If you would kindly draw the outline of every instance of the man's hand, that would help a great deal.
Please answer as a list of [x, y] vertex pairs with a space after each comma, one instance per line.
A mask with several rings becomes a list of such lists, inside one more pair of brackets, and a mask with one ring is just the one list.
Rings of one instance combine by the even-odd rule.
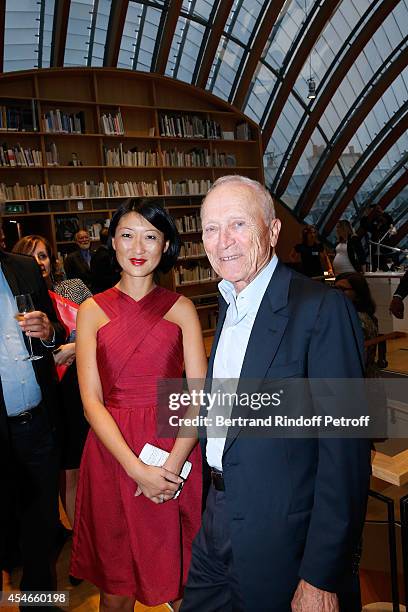
[[339, 612], [339, 607], [337, 595], [333, 593], [319, 589], [303, 580], [300, 580], [291, 603], [291, 608], [292, 612]]
[[396, 296], [395, 295], [392, 299], [389, 309], [392, 314], [397, 318], [399, 319], [403, 319], [404, 315], [404, 305], [403, 301], [400, 297]]
[[46, 342], [52, 340], [54, 329], [46, 314], [40, 311], [34, 311], [25, 314], [23, 319], [19, 323], [22, 331], [34, 338], [38, 338]]
[[62, 345], [56, 349], [53, 353], [54, 361], [56, 365], [63, 365], [70, 366], [75, 359], [75, 343], [69, 343]]

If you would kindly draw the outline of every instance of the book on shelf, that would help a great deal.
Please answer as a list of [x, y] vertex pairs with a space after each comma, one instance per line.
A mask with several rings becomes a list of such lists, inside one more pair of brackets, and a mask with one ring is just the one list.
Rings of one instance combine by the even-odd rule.
[[183, 265], [179, 264], [174, 268], [175, 280], [176, 285], [181, 285], [193, 282], [201, 282], [216, 281], [218, 278], [216, 274], [212, 268], [199, 263], [192, 266], [187, 267]]
[[166, 137], [190, 138], [221, 139], [222, 133], [220, 124], [213, 120], [198, 115], [182, 114], [176, 114], [160, 113], [159, 118], [160, 135]]
[[4, 183], [0, 184], [0, 191], [5, 194], [6, 200], [29, 200], [33, 199], [36, 200], [40, 199], [44, 199], [48, 197], [48, 190], [46, 184], [22, 185], [21, 186], [18, 182], [13, 185], [7, 185]]
[[27, 101], [24, 103], [17, 104], [16, 101], [3, 101], [3, 103], [0, 107], [0, 131], [37, 131], [37, 109], [35, 100]]
[[50, 166], [56, 166], [60, 164], [58, 150], [56, 144], [53, 142], [51, 142], [47, 145], [46, 150], [46, 157], [47, 165]]
[[185, 215], [178, 217], [174, 218], [175, 223], [178, 231], [183, 233], [188, 232], [194, 232], [202, 230], [201, 219], [200, 215], [196, 213], [189, 215]]
[[157, 151], [147, 150], [139, 150], [136, 146], [128, 150], [124, 150], [122, 142], [119, 146], [111, 149], [105, 146], [103, 146], [105, 165], [113, 167], [127, 166], [136, 167], [157, 167], [158, 163], [158, 156]]
[[49, 187], [50, 198], [60, 199], [85, 197], [83, 198], [104, 197], [105, 195], [105, 186], [103, 182], [96, 183], [93, 181], [84, 181], [76, 183], [72, 182], [64, 185], [52, 184]]
[[183, 241], [182, 245], [181, 245], [179, 257], [181, 258], [186, 257], [190, 257], [206, 255], [202, 241]]
[[207, 193], [212, 184], [211, 180], [207, 179], [188, 179], [178, 182], [174, 182], [170, 179], [164, 181], [164, 195], [201, 195]]
[[136, 182], [129, 181], [124, 183], [119, 183], [118, 180], [107, 184], [108, 197], [120, 197], [157, 196], [158, 194], [158, 185], [157, 181], [149, 182], [142, 181]]
[[242, 122], [237, 123], [235, 127], [235, 131], [236, 139], [239, 140], [251, 140], [252, 136], [252, 134], [250, 126], [246, 121], [242, 121]]
[[120, 135], [124, 134], [124, 126], [122, 116], [119, 108], [115, 113], [105, 113], [101, 114], [100, 120], [101, 130], [103, 134], [110, 135]]
[[43, 163], [41, 150], [36, 149], [32, 149], [28, 147], [22, 147], [20, 142], [13, 146], [8, 146], [5, 142], [0, 147], [0, 166], [19, 167], [29, 167], [42, 166]]
[[43, 131], [49, 133], [85, 133], [85, 115], [83, 110], [76, 113], [68, 113], [64, 112], [59, 109], [51, 109], [51, 110], [44, 112], [41, 119]]

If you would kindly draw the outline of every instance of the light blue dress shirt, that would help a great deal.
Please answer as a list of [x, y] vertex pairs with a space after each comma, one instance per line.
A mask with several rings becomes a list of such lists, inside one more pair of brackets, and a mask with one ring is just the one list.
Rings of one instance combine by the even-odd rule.
[[[252, 328], [264, 295], [269, 284], [278, 262], [277, 256], [275, 254], [270, 261], [252, 281], [237, 295], [233, 284], [225, 279], [220, 282], [218, 287], [222, 296], [227, 303], [228, 307], [216, 351], [213, 369], [213, 378], [216, 382], [217, 389], [224, 389], [226, 393], [234, 393], [233, 381], [239, 379]], [[220, 431], [218, 428], [216, 437], [211, 437], [211, 432], [207, 431], [207, 446], [206, 451], [207, 461], [210, 466], [222, 471], [222, 457], [225, 444], [225, 437], [220, 437]]]
[[21, 329], [14, 317], [17, 311], [15, 299], [0, 266], [0, 376], [7, 415], [13, 416], [30, 409], [39, 404], [42, 398], [41, 390], [37, 382], [31, 361], [22, 361], [28, 354]]

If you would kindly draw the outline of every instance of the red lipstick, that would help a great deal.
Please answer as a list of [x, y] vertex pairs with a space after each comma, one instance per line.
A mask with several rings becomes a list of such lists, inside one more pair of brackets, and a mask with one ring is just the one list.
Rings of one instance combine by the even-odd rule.
[[131, 258], [129, 261], [135, 266], [139, 266], [143, 265], [146, 261], [145, 259]]

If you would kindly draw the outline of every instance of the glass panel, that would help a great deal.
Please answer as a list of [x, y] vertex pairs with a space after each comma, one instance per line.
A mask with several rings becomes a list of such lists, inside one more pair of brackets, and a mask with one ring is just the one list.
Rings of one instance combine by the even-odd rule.
[[214, 74], [213, 79], [209, 78], [210, 87], [207, 86], [213, 93], [223, 99], [227, 99], [231, 90], [240, 61], [244, 51], [242, 47], [229, 40], [225, 46], [226, 39], [223, 36], [217, 52], [217, 58], [218, 58], [216, 70]]
[[184, 17], [180, 17], [177, 24], [166, 68], [166, 75], [191, 83], [199, 50], [204, 36], [205, 28], [203, 25], [186, 19]]
[[[38, 66], [39, 57], [38, 53], [40, 18], [40, 14], [41, 4], [35, 0], [22, 0], [18, 2], [14, 0], [6, 0], [6, 6], [4, 44], [4, 72], [26, 69], [31, 69]], [[47, 48], [42, 65], [49, 66], [50, 46], [50, 33], [52, 30], [52, 25], [54, 5], [54, 0], [45, 3], [45, 12], [44, 27], [47, 33]]]
[[191, 15], [197, 16], [205, 20], [209, 19], [211, 12], [213, 8], [213, 3], [206, 0], [183, 0], [182, 11]]
[[54, 13], [55, 0], [46, 0], [45, 5], [44, 29], [43, 36], [42, 68], [43, 67], [45, 68], [50, 66], [50, 65], [52, 34]]
[[132, 65], [134, 53], [134, 47], [136, 43], [136, 36], [140, 26], [140, 21], [143, 8], [140, 3], [133, 2], [129, 2], [120, 47], [117, 66], [121, 68], [132, 68]]
[[88, 56], [88, 47], [92, 17], [93, 0], [71, 0], [68, 24], [66, 44], [64, 60], [64, 66], [71, 66], [86, 65]]
[[106, 39], [112, 0], [99, 0], [98, 7], [98, 12], [96, 20], [91, 62], [91, 66], [102, 66], [105, 49]]
[[149, 71], [151, 67], [152, 58], [158, 31], [162, 10], [157, 8], [148, 7], [146, 11], [146, 16], [142, 26], [143, 29], [139, 54], [135, 68], [136, 70]]
[[259, 16], [265, 2], [258, 0], [244, 0], [236, 16], [236, 20], [231, 30], [228, 31], [229, 35], [237, 39], [242, 45], [246, 45], [248, 43], [253, 31], [253, 29]]
[[249, 95], [246, 104], [243, 108], [243, 112], [259, 123], [263, 114], [264, 108], [268, 101], [271, 92], [276, 81], [276, 77], [268, 67], [262, 64], [258, 64], [258, 69], [252, 82]]

